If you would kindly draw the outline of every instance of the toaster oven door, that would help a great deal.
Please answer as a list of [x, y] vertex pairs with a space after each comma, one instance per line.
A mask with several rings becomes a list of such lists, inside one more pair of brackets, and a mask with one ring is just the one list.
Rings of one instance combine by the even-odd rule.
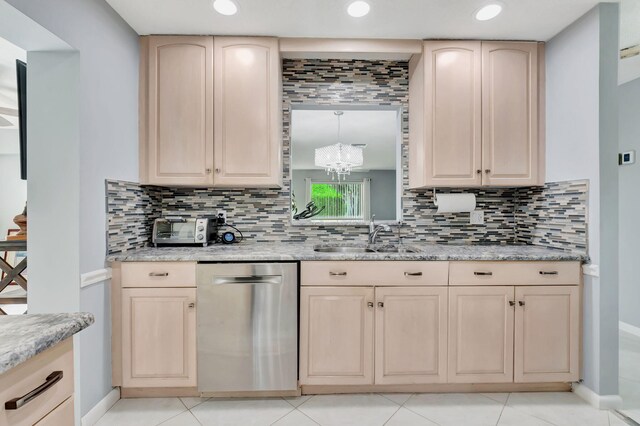
[[195, 242], [195, 220], [177, 221], [173, 221], [162, 219], [155, 222], [155, 243], [180, 244], [187, 244]]

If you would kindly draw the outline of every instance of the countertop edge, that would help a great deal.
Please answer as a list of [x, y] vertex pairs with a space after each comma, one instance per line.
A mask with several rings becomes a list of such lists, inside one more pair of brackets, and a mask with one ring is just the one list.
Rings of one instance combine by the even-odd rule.
[[[92, 325], [95, 321], [93, 314], [85, 312], [70, 314], [68, 320], [60, 324], [52, 325], [50, 329], [40, 334], [31, 340], [19, 343], [17, 348], [10, 352], [0, 355], [0, 375], [23, 363], [81, 331]], [[35, 314], [41, 316], [56, 315], [58, 314]]]

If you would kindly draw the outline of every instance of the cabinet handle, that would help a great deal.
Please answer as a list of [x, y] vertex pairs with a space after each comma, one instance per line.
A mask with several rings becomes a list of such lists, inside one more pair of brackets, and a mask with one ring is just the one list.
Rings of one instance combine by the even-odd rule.
[[329, 275], [332, 276], [347, 276], [347, 272], [329, 272]]
[[216, 168], [215, 171], [215, 172], [219, 174], [221, 171], [221, 169], [220, 168]]
[[424, 274], [421, 272], [404, 272], [404, 275], [407, 276], [421, 276]]
[[167, 272], [150, 272], [149, 275], [151, 277], [166, 277], [170, 274]]
[[16, 410], [20, 408], [45, 392], [63, 378], [63, 371], [54, 371], [47, 377], [45, 382], [41, 385], [24, 395], [20, 397], [5, 402], [5, 410]]
[[212, 170], [213, 169], [208, 168], [204, 171], [206, 171], [206, 174], [211, 174]]
[[523, 301], [518, 301], [519, 306], [525, 306], [525, 302]]
[[367, 306], [370, 308], [373, 308], [374, 304], [373, 302], [367, 302]]
[[539, 274], [545, 276], [554, 275], [558, 275], [558, 271], [539, 271]]
[[481, 169], [477, 169], [476, 172], [477, 174], [481, 174], [482, 172], [482, 170]]
[[188, 308], [192, 308], [191, 309], [195, 308], [195, 304], [196, 303], [192, 302], [188, 304]]
[[378, 302], [377, 304], [379, 308], [383, 308], [384, 307], [384, 303], [382, 302]]
[[485, 272], [475, 271], [474, 274], [476, 276], [491, 276], [494, 274], [491, 272]]
[[509, 301], [509, 306], [513, 307], [514, 305], [515, 307], [515, 301]]
[[492, 171], [489, 169], [485, 169], [485, 173], [488, 174]]

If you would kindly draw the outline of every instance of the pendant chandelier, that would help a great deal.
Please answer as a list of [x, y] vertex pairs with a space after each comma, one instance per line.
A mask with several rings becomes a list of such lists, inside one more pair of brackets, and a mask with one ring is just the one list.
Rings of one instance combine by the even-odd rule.
[[338, 122], [338, 135], [337, 139], [338, 143], [315, 149], [315, 166], [321, 167], [325, 169], [328, 175], [331, 175], [332, 179], [340, 181], [350, 174], [353, 168], [363, 166], [363, 151], [362, 147], [356, 146], [349, 144], [342, 144], [340, 141], [340, 121], [343, 111], [335, 111], [334, 114], [337, 118]]

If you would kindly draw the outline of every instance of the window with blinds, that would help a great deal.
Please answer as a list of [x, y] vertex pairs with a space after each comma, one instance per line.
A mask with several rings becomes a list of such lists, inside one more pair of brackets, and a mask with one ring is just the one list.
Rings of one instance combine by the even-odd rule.
[[356, 182], [318, 182], [308, 181], [310, 198], [309, 201], [314, 201], [317, 207], [324, 208], [314, 219], [319, 220], [343, 219], [352, 220], [367, 220], [369, 217], [369, 179]]

